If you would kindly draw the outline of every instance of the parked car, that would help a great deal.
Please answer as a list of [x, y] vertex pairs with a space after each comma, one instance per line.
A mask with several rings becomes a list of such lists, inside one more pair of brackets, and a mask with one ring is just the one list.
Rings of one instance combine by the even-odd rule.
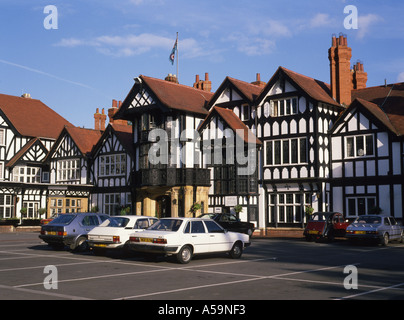
[[159, 220], [153, 217], [136, 215], [129, 215], [127, 216], [113, 216], [103, 222], [103, 223], [96, 227], [88, 233], [88, 243], [91, 250], [96, 254], [104, 253], [108, 249], [122, 250], [125, 254], [129, 250], [129, 236], [135, 232], [143, 231]]
[[346, 234], [346, 229], [350, 223], [344, 219], [344, 217], [341, 213], [337, 212], [318, 212], [313, 214], [311, 218], [308, 222], [303, 233], [307, 241], [327, 239], [329, 241], [333, 241], [335, 237], [344, 237]]
[[87, 241], [87, 233], [110, 217], [106, 214], [88, 213], [66, 213], [60, 215], [46, 225], [41, 226], [41, 231], [39, 237], [40, 238], [52, 247], [56, 249], [61, 249], [68, 245], [73, 250], [84, 250], [88, 248]]
[[59, 215], [60, 214], [56, 213], [51, 216], [52, 217], [41, 219], [40, 221], [40, 225], [45, 225], [47, 224], [59, 216]]
[[228, 213], [224, 213], [218, 214], [209, 213], [207, 214], [203, 214], [198, 217], [201, 218], [209, 218], [214, 220], [215, 221], [225, 229], [229, 231], [244, 233], [250, 236], [251, 237], [255, 229], [255, 225], [253, 223], [245, 222], [241, 221], [236, 215]]
[[355, 219], [355, 221], [347, 228], [347, 232], [346, 237], [351, 240], [375, 240], [379, 242], [383, 245], [387, 245], [391, 240], [397, 240], [403, 243], [404, 239], [403, 227], [398, 224], [394, 217], [389, 216], [375, 215], [362, 215]]
[[148, 229], [130, 236], [130, 247], [135, 251], [171, 255], [175, 255], [179, 263], [185, 264], [190, 262], [193, 256], [198, 254], [218, 252], [228, 252], [232, 258], [240, 258], [243, 252], [244, 248], [250, 245], [250, 241], [249, 236], [245, 234], [227, 231], [214, 221], [210, 219], [192, 218], [162, 218]]

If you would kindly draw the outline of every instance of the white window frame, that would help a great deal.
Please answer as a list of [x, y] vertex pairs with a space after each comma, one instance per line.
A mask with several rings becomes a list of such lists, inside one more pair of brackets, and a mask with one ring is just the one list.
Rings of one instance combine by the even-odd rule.
[[120, 154], [102, 155], [99, 158], [99, 177], [116, 176], [122, 176], [126, 175], [127, 162], [126, 155], [125, 153], [118, 153]]
[[80, 159], [75, 158], [75, 159], [58, 160], [57, 163], [57, 180], [60, 181], [76, 181], [81, 179], [81, 167], [80, 163], [81, 163]]
[[[367, 134], [365, 135], [360, 135], [346, 136], [345, 139], [345, 158], [351, 158], [374, 157], [375, 155], [375, 142], [374, 135], [372, 134]], [[372, 153], [368, 154], [369, 151], [367, 145], [366, 141], [367, 137], [372, 137]], [[358, 150], [357, 142], [359, 138], [363, 140], [363, 150], [361, 149]], [[352, 139], [352, 152], [353, 153], [349, 152], [348, 148], [351, 143], [347, 143], [349, 139]], [[354, 155], [349, 155], [352, 154]]]
[[[308, 141], [306, 137], [295, 137], [297, 138], [286, 139], [268, 140], [264, 142], [264, 166], [269, 167], [269, 166], [290, 165], [298, 165], [307, 164], [309, 159], [308, 158]], [[297, 162], [292, 162], [292, 140], [297, 140]], [[280, 143], [280, 162], [278, 163], [275, 162], [275, 145], [276, 141]], [[268, 143], [272, 143], [272, 163], [268, 164], [267, 153]], [[284, 161], [284, 150], [283, 146], [286, 141], [289, 145], [288, 163]], [[306, 141], [305, 145], [306, 145], [305, 155], [306, 161], [302, 161], [301, 152], [301, 144], [302, 146], [301, 139]]]
[[[271, 100], [271, 116], [274, 117], [280, 117], [298, 114], [299, 110], [298, 105], [298, 98], [296, 97], [289, 97], [287, 98], [277, 99]], [[283, 103], [283, 114], [281, 114], [281, 103]], [[289, 104], [289, 109], [288, 106], [288, 102]]]

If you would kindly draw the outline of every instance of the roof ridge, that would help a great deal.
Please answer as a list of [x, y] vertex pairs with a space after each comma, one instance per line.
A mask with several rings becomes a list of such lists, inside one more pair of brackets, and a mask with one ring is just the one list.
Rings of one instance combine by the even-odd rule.
[[202, 93], [200, 92], [207, 93], [213, 95], [214, 93], [210, 91], [206, 91], [199, 89], [195, 88], [195, 87], [179, 83], [177, 83], [173, 82], [158, 78], [142, 75], [140, 75], [141, 77], [148, 78], [152, 80], [156, 80], [163, 83], [171, 85], [174, 85], [186, 88], [187, 89], [194, 90], [197, 92]]

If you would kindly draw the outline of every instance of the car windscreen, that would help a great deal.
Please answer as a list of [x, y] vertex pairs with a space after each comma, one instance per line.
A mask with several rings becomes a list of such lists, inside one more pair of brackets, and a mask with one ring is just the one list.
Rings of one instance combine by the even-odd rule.
[[49, 223], [50, 224], [62, 224], [66, 225], [70, 223], [74, 219], [76, 215], [72, 214], [62, 214], [60, 215]]
[[313, 214], [310, 220], [313, 221], [326, 221], [326, 218], [324, 214]]
[[381, 217], [375, 216], [359, 216], [354, 222], [354, 223], [363, 224], [381, 224]]
[[158, 221], [150, 227], [147, 229], [150, 230], [171, 231], [175, 231], [174, 232], [178, 231], [178, 230], [181, 225], [183, 221], [180, 219], [161, 219]]
[[125, 217], [110, 217], [101, 224], [100, 226], [105, 227], [127, 227], [125, 226], [129, 223], [130, 219]]

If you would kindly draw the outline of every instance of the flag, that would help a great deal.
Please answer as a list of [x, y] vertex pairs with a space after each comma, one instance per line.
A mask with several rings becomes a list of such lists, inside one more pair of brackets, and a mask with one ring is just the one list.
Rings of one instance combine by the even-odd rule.
[[174, 45], [171, 53], [169, 57], [170, 62], [171, 60], [172, 65], [174, 64], [175, 56], [175, 54], [177, 50], [178, 38], [177, 38]]

